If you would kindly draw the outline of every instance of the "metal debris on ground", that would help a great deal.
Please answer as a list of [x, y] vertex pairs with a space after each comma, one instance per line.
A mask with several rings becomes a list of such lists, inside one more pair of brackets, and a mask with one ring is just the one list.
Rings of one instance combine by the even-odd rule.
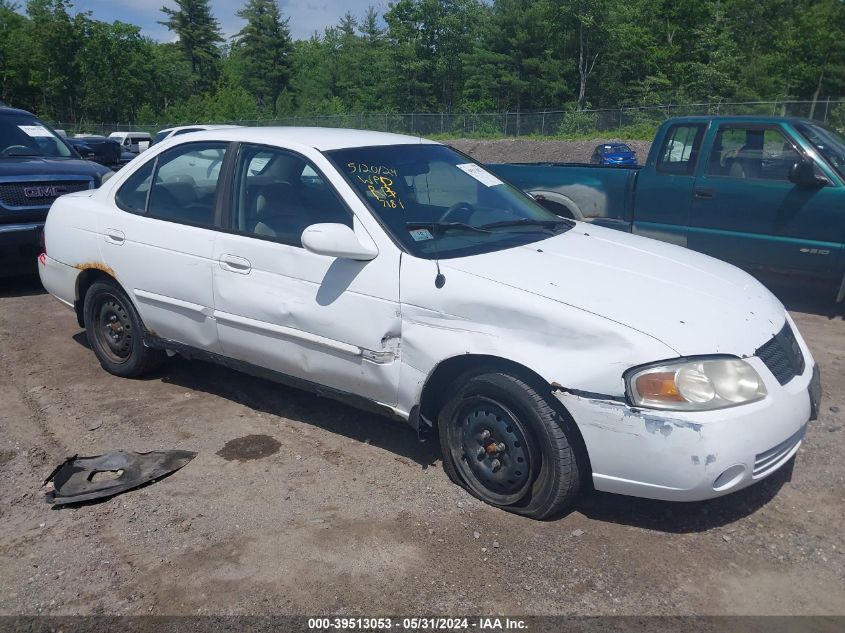
[[181, 450], [171, 450], [140, 453], [121, 451], [112, 451], [101, 456], [87, 457], [73, 456], [60, 465], [48, 476], [43, 485], [53, 482], [53, 489], [46, 494], [46, 501], [51, 504], [58, 505], [81, 502], [113, 496], [159, 479], [183, 467], [196, 456], [196, 452]]

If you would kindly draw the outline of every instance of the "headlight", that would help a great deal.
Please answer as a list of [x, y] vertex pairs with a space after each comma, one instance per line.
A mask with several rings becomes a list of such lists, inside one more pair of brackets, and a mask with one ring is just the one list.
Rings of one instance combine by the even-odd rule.
[[765, 385], [753, 367], [741, 359], [728, 358], [670, 362], [629, 372], [626, 377], [628, 394], [632, 403], [639, 407], [657, 409], [687, 411], [699, 411], [719, 409], [757, 401], [768, 395]]

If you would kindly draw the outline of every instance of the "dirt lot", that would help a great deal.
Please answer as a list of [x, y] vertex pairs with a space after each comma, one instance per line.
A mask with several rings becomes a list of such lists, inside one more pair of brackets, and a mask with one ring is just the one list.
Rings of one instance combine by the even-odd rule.
[[[820, 362], [825, 384], [822, 419], [812, 424], [791, 476], [784, 471], [751, 489], [707, 503], [673, 504], [592, 493], [567, 517], [551, 523], [534, 522], [486, 507], [447, 481], [434, 447], [421, 443], [402, 425], [334, 402], [210, 365], [176, 359], [151, 379], [130, 382], [107, 375], [98, 365], [71, 313], [29, 281], [2, 285], [0, 306], [0, 614], [194, 614], [198, 613], [523, 614], [845, 614], [845, 461], [845, 319], [831, 316], [823, 299], [786, 295], [792, 312]], [[200, 453], [185, 469], [140, 490], [87, 506], [50, 509], [38, 487], [52, 468], [70, 454], [93, 455], [118, 448], [142, 451], [182, 447]], [[245, 447], [226, 443], [253, 435]]]
[[[71, 313], [43, 292], [37, 280], [0, 281], [0, 570], [0, 614], [358, 614], [362, 615], [549, 614], [845, 614], [845, 320], [819, 292], [778, 288], [820, 364], [825, 385], [821, 420], [812, 423], [793, 469], [785, 468], [761, 484], [728, 497], [697, 504], [662, 503], [599, 493], [586, 494], [572, 513], [554, 522], [538, 523], [486, 507], [446, 480], [435, 446], [421, 443], [404, 425], [321, 398], [206, 364], [175, 359], [149, 380], [129, 381], [110, 376], [99, 367]], [[56, 465], [72, 454], [95, 455], [114, 449], [145, 451], [172, 448], [198, 451], [195, 461], [166, 479], [110, 500], [54, 510], [43, 501], [42, 481]], [[506, 141], [483, 144], [469, 141], [454, 143], [484, 160], [584, 160], [594, 145]]]

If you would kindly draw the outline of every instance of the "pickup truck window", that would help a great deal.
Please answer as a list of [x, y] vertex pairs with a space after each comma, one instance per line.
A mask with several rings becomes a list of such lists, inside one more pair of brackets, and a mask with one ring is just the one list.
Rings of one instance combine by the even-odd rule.
[[433, 144], [405, 145], [357, 148], [327, 152], [328, 157], [390, 234], [415, 256], [428, 259], [458, 257], [505, 249], [543, 240], [571, 228], [573, 222], [554, 215], [519, 190], [505, 183], [486, 169], [448, 147]]
[[841, 177], [845, 178], [845, 140], [842, 136], [830, 129], [817, 124], [806, 124], [802, 123], [795, 126], [801, 135], [822, 155]]
[[798, 152], [780, 129], [773, 127], [721, 125], [717, 133], [708, 165], [707, 174], [742, 179], [758, 179], [788, 181], [789, 171], [793, 164], [801, 158]]
[[694, 171], [698, 156], [704, 131], [704, 124], [681, 124], [670, 127], [667, 132], [657, 160], [656, 171], [680, 175], [691, 175]]
[[301, 247], [301, 234], [309, 225], [321, 223], [342, 223], [352, 228], [352, 217], [333, 189], [307, 160], [294, 153], [260, 146], [243, 146], [239, 154], [235, 174], [232, 227], [235, 231], [271, 239], [292, 246]]

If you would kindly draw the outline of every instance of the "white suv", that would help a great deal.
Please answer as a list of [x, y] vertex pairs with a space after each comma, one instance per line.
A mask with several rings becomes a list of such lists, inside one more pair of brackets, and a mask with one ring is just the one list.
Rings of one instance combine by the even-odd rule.
[[45, 288], [75, 311], [103, 368], [116, 375], [134, 378], [158, 366], [168, 352], [203, 358], [364, 404], [439, 436], [445, 470], [454, 481], [492, 505], [535, 518], [555, 516], [570, 504], [587, 476], [601, 490], [668, 500], [700, 500], [743, 488], [777, 470], [795, 454], [818, 403], [819, 381], [813, 357], [781, 304], [753, 278], [729, 265], [676, 246], [557, 217], [465, 156], [441, 144], [406, 136], [338, 129], [242, 128], [199, 132], [158, 144], [98, 189], [60, 197], [50, 211], [40, 269]]

